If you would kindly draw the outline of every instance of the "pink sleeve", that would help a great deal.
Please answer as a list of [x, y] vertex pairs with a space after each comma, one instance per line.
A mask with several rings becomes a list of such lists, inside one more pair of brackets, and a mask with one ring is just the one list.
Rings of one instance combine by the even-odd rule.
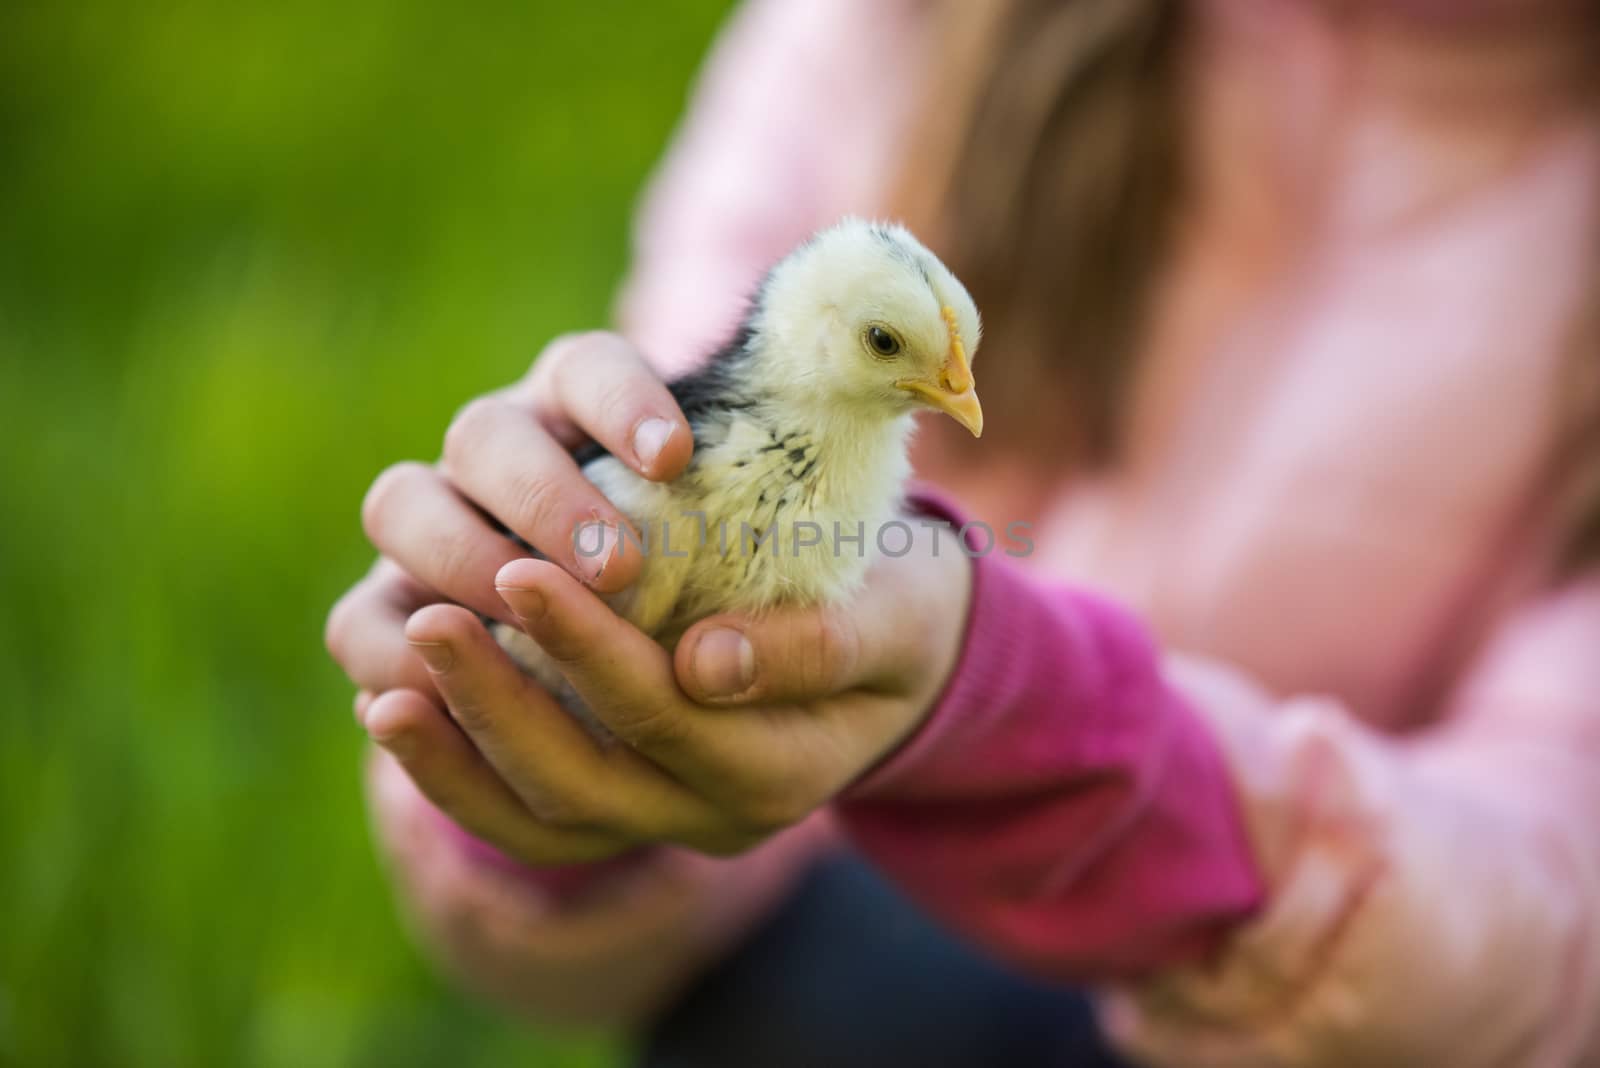
[[1109, 1029], [1145, 1064], [1193, 1066], [1449, 1065], [1453, 1068], [1573, 1068], [1600, 1063], [1600, 574], [1528, 603], [1504, 623], [1433, 728], [1402, 739], [1373, 732], [1335, 699], [1273, 698], [1213, 664], [1175, 664], [1170, 671], [1222, 740], [1268, 886], [1267, 904], [1206, 968], [1178, 968], [1107, 995], [1102, 1016]]
[[974, 593], [964, 652], [947, 691], [920, 731], [889, 760], [852, 788], [838, 809], [844, 828], [869, 857], [942, 920], [1009, 957], [1049, 976], [1080, 980], [1142, 974], [1163, 965], [1204, 958], [1230, 926], [1251, 913], [1262, 893], [1230, 782], [1210, 730], [1166, 679], [1142, 625], [1111, 603], [1074, 590], [1043, 587], [992, 553], [974, 560]]

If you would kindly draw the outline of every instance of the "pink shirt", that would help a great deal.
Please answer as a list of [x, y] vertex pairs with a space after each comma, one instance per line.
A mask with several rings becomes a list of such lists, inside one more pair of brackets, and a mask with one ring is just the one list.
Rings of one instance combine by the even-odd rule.
[[[1151, 342], [1126, 461], [1104, 478], [1063, 486], [1035, 528], [1038, 551], [1024, 571], [990, 558], [979, 565], [970, 634], [957, 675], [923, 730], [835, 808], [740, 860], [699, 864], [659, 849], [639, 865], [703, 873], [689, 908], [719, 945], [734, 935], [715, 916], [749, 923], [782, 882], [727, 872], [788, 871], [840, 821], [871, 859], [948, 921], [1031, 969], [1096, 984], [1108, 1033], [1151, 1065], [1336, 1065], [1565, 1066], [1600, 1064], [1600, 574], [1548, 587], [1551, 506], [1577, 474], [1556, 463], [1565, 331], [1593, 274], [1588, 234], [1599, 233], [1600, 144], [1590, 129], [1526, 155], [1493, 197], [1452, 203], [1436, 240], [1319, 246], [1282, 275], [1283, 291], [1218, 339]], [[620, 308], [625, 329], [670, 372], [688, 365], [729, 329], [760, 270], [808, 232], [843, 213], [878, 211], [922, 77], [926, 29], [912, 0], [755, 0], [725, 34], [641, 217], [635, 267]], [[1172, 319], [1228, 297], [1221, 269], [1165, 297]], [[1378, 120], [1325, 164], [1359, 174], [1361, 152], [1394, 150]], [[1393, 208], [1356, 180], [1324, 209], [1377, 218]], [[1508, 263], [1541, 264], [1541, 275], [1512, 309], [1493, 291]], [[1294, 284], [1311, 275], [1328, 301], [1301, 308]]]

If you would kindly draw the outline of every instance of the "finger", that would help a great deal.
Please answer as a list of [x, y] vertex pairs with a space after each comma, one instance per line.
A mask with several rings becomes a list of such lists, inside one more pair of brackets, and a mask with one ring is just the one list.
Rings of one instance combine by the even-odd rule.
[[688, 702], [676, 687], [669, 654], [646, 635], [615, 615], [604, 603], [548, 562], [527, 560], [510, 563], [498, 576], [499, 589], [522, 621], [523, 628], [554, 661], [597, 719], [633, 748], [713, 804], [727, 826], [761, 835], [792, 824], [805, 816], [842, 784], [841, 773], [858, 765], [849, 762], [850, 736], [841, 717], [814, 716], [816, 709], [791, 706], [761, 709], [759, 714], [721, 715]]
[[738, 745], [752, 725], [735, 721], [718, 721], [712, 730], [677, 688], [668, 654], [654, 641], [610, 610], [603, 602], [547, 562], [527, 560], [509, 564], [497, 577], [498, 587], [525, 630], [554, 661], [597, 719], [624, 742], [705, 796], [717, 794], [730, 770], [727, 754]]
[[414, 691], [396, 690], [377, 696], [367, 709], [367, 729], [372, 738], [401, 765], [420, 792], [464, 830], [519, 859], [536, 864], [564, 864], [600, 859], [622, 851], [628, 844], [599, 832], [541, 825], [459, 730], [426, 698]]
[[526, 551], [495, 530], [485, 518], [471, 507], [434, 467], [409, 461], [386, 469], [369, 490], [362, 507], [363, 528], [375, 546], [415, 580], [448, 599], [510, 622], [492, 587], [493, 576], [506, 561], [527, 555]]
[[[490, 763], [540, 822], [557, 827], [601, 827], [632, 838], [682, 837], [703, 832], [716, 815], [711, 807], [645, 761], [623, 750], [609, 753], [540, 686], [515, 666], [474, 617], [457, 607], [439, 605], [422, 610], [409, 622], [406, 635], [427, 663], [452, 715]], [[541, 561], [541, 566], [562, 575], [553, 565]]]
[[[416, 583], [391, 561], [382, 560], [332, 607], [325, 628], [325, 644], [331, 656], [358, 687], [375, 692], [404, 688], [433, 692], [431, 677], [404, 638], [405, 621], [415, 610], [438, 600], [438, 595]], [[509, 616], [502, 601], [501, 612]]]
[[[670, 655], [647, 636], [619, 617], [589, 591], [545, 561], [513, 561], [497, 577], [501, 591], [522, 620], [522, 626], [559, 667], [595, 717], [641, 755], [662, 768], [712, 805], [723, 831], [759, 837], [792, 824], [810, 813], [838, 784], [842, 732], [837, 722], [815, 719], [808, 710], [791, 707], [735, 716], [720, 715], [687, 702], [674, 683]], [[689, 843], [714, 852], [718, 847]]]
[[889, 647], [869, 609], [845, 605], [780, 611], [760, 618], [725, 615], [704, 620], [688, 630], [674, 652], [676, 678], [690, 698], [706, 704], [807, 703], [857, 688], [878, 686], [893, 679], [897, 666], [887, 654]]
[[[455, 420], [446, 436], [444, 464], [451, 480], [467, 496], [548, 557], [591, 586], [604, 592], [620, 591], [638, 575], [642, 553], [618, 551], [617, 531], [627, 523], [622, 515], [580, 471], [570, 454], [525, 412], [500, 398], [484, 398], [468, 406]], [[595, 524], [605, 524], [605, 540]]]
[[852, 690], [908, 693], [942, 685], [943, 680], [922, 678], [919, 666], [930, 661], [929, 651], [943, 642], [959, 641], [964, 628], [948, 626], [949, 619], [965, 620], [967, 586], [946, 573], [968, 565], [948, 537], [930, 559], [881, 560], [870, 573], [866, 587], [847, 604], [780, 610], [755, 618], [727, 614], [700, 621], [683, 635], [674, 652], [675, 675], [684, 692], [697, 702], [710, 705], [794, 703], [805, 704]]
[[686, 419], [665, 384], [634, 347], [618, 334], [603, 332], [569, 335], [553, 342], [539, 358], [530, 381], [532, 403], [542, 422], [564, 429], [569, 425], [601, 444], [607, 451], [647, 478], [665, 482], [682, 473], [692, 454], [692, 436]]

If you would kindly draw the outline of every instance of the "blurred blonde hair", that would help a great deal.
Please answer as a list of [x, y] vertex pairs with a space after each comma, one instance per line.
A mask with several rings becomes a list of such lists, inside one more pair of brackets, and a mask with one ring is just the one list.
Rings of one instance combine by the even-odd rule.
[[[1006, 363], [1007, 373], [985, 379], [984, 402], [991, 415], [985, 445], [1019, 453], [1059, 455], [1077, 467], [1103, 464], [1114, 457], [1150, 292], [1167, 250], [1184, 183], [1179, 64], [1185, 5], [1168, 0], [944, 0], [936, 10], [940, 79], [913, 132], [912, 166], [897, 186], [894, 204], [964, 279], [985, 315], [985, 357]], [[1594, 312], [1575, 339], [1570, 395], [1575, 405], [1564, 444], [1562, 574], [1600, 562], [1600, 256], [1598, 245]], [[1040, 419], [1039, 398], [1067, 406], [1052, 418]]]
[[[1562, 535], [1558, 573], [1564, 577], [1600, 564], [1600, 267], [1596, 270], [1589, 312], [1575, 334], [1572, 363], [1566, 384], [1570, 407], [1564, 453], [1570, 477], [1562, 480], [1568, 488], [1560, 518]], [[1600, 265], [1600, 242], [1597, 242], [1595, 262]]]
[[[945, 0], [937, 10], [941, 77], [913, 135], [912, 170], [902, 177], [895, 206], [952, 263], [985, 313], [985, 357], [1004, 361], [1008, 372], [985, 381], [984, 406], [994, 412], [984, 444], [1063, 452], [1077, 463], [1109, 459], [1153, 270], [1162, 260], [1181, 182], [1175, 81], [1180, 5], [1166, 0]], [[1041, 392], [1071, 399], [1071, 411], [1044, 422], [1033, 412]]]

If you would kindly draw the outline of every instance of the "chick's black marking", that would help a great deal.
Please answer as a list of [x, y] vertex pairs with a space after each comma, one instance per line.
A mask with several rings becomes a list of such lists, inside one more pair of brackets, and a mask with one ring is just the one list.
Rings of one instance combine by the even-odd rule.
[[[668, 388], [694, 431], [698, 432], [708, 417], [719, 413], [748, 409], [754, 402], [740, 378], [740, 371], [751, 356], [751, 347], [756, 337], [755, 312], [753, 307], [732, 338], [722, 346], [698, 369], [669, 383]], [[696, 444], [701, 444], [697, 433]]]
[[933, 284], [925, 263], [916, 255], [908, 249], [887, 229], [881, 226], [873, 226], [870, 232], [896, 259], [918, 271], [922, 279], [931, 289]]
[[[698, 368], [666, 384], [690, 425], [697, 450], [707, 443], [703, 435], [722, 415], [754, 409], [761, 399], [753, 395], [743, 373], [749, 361], [755, 357], [766, 279], [751, 300], [747, 313], [733, 335]], [[762, 453], [783, 452], [789, 465], [784, 469], [792, 481], [785, 485], [763, 488], [758, 497], [758, 505], [766, 506], [778, 489], [775, 508], [780, 509], [791, 502], [791, 489], [815, 470], [822, 452], [805, 432], [769, 430], [770, 443], [758, 450]], [[591, 441], [574, 450], [573, 457], [580, 468], [611, 453], [599, 443]], [[494, 528], [536, 558], [547, 558], [492, 516], [488, 517]], [[749, 461], [740, 459], [733, 466], [743, 469]], [[693, 461], [685, 477], [693, 477]]]
[[[739, 369], [749, 358], [757, 331], [755, 326], [760, 298], [759, 292], [749, 311], [731, 338], [714, 352], [702, 366], [668, 383], [667, 388], [688, 421], [697, 447], [704, 444], [701, 434], [708, 418], [720, 413], [747, 409], [754, 404], [739, 380]], [[576, 449], [572, 455], [579, 468], [610, 454], [601, 444], [591, 441]]]

